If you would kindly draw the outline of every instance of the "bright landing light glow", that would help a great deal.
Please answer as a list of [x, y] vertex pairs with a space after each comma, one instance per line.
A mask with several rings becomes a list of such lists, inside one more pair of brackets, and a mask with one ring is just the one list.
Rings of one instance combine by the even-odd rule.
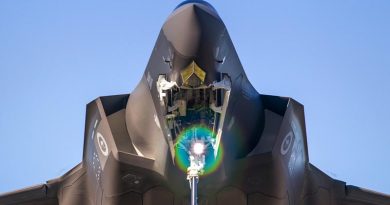
[[197, 142], [195, 143], [194, 143], [193, 147], [193, 151], [195, 154], [200, 155], [204, 153], [204, 148], [205, 148], [203, 143]]

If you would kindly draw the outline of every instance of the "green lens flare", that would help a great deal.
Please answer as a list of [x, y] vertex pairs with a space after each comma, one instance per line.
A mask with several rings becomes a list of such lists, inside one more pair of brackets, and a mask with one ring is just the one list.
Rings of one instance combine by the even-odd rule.
[[207, 139], [208, 144], [206, 144], [205, 153], [205, 162], [204, 171], [202, 175], [206, 175], [214, 172], [218, 168], [221, 163], [223, 156], [223, 148], [222, 144], [219, 145], [218, 152], [216, 156], [214, 156], [214, 149], [211, 143], [212, 142], [214, 143], [216, 139], [216, 134], [211, 130], [207, 127], [200, 125], [195, 125], [185, 129], [185, 130], [180, 133], [177, 140], [175, 144], [175, 160], [176, 164], [182, 172], [187, 172], [187, 169], [190, 165], [189, 156], [190, 142], [195, 139], [199, 140], [203, 139]]

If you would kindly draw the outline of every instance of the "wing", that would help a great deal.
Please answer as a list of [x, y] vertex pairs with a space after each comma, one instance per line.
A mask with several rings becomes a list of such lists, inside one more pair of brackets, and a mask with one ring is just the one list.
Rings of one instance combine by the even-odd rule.
[[390, 205], [390, 195], [375, 192], [365, 189], [350, 185], [346, 185], [346, 183], [338, 180], [333, 179], [311, 164], [309, 164], [308, 180], [308, 190], [305, 194], [305, 204], [326, 205], [332, 204], [337, 205]]
[[344, 205], [390, 205], [390, 196], [380, 193], [375, 192], [361, 188], [355, 186], [349, 185], [348, 185], [345, 190], [346, 194], [344, 199], [340, 200], [341, 204]]
[[58, 205], [58, 201], [57, 194], [58, 187], [56, 183], [52, 183], [48, 182], [48, 183], [35, 186], [7, 193], [0, 195], [0, 204], [5, 205], [11, 205], [15, 204], [22, 205]]
[[51, 180], [46, 183], [7, 193], [0, 195], [0, 205], [55, 205], [64, 204], [68, 205], [81, 204], [88, 204], [84, 202], [87, 197], [87, 193], [85, 189], [85, 171], [84, 167], [82, 163], [80, 163], [62, 176], [56, 179]]

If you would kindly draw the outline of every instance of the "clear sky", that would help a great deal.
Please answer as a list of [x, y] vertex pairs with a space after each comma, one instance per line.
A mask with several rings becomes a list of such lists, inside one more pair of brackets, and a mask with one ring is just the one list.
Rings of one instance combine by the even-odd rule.
[[[303, 104], [305, 109], [310, 161], [331, 176], [351, 184], [390, 194], [390, 108], [390, 1], [383, 0], [271, 1], [222, 1], [209, 1], [216, 8], [226, 25], [245, 70], [254, 86], [260, 93], [293, 97]], [[105, 1], [1, 0], [0, 6], [0, 193], [44, 182], [61, 175], [81, 161], [86, 104], [99, 96], [130, 93], [139, 81], [147, 63], [162, 24], [179, 1], [157, 1], [153, 0], [135, 1]]]

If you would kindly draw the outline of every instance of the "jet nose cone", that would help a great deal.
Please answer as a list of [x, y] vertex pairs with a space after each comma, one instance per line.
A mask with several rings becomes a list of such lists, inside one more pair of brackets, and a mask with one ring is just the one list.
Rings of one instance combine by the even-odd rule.
[[191, 6], [196, 6], [201, 9], [204, 10], [210, 14], [217, 18], [219, 18], [219, 16], [216, 10], [212, 5], [205, 1], [201, 0], [188, 0], [181, 3], [175, 8], [173, 13], [175, 13], [175, 11], [179, 10], [184, 7]]
[[163, 27], [163, 31], [167, 39], [180, 54], [184, 56], [190, 57], [195, 56], [199, 48], [202, 33], [205, 34], [207, 29], [205, 28], [212, 20], [223, 24], [218, 15], [215, 9], [208, 3], [204, 1], [193, 1], [186, 1], [179, 4], [168, 18]]

